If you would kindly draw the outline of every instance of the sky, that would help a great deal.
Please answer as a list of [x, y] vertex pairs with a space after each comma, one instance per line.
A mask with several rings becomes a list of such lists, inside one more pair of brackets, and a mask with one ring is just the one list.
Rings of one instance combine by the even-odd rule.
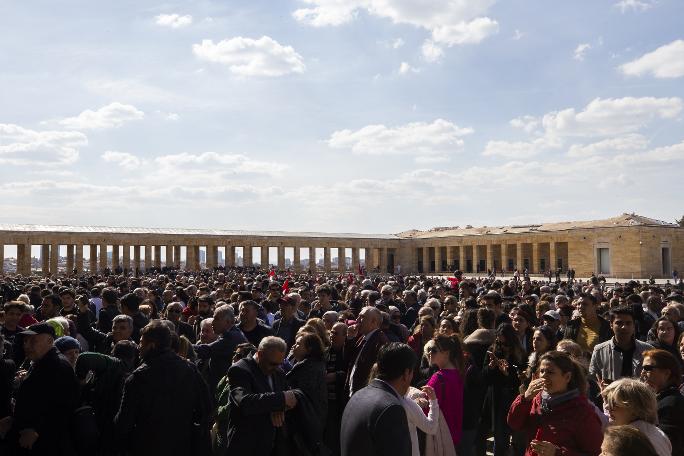
[[0, 223], [10, 223], [380, 233], [445, 226], [486, 226], [607, 218], [629, 211], [669, 222], [683, 215], [681, 203], [684, 151], [684, 3], [680, 0], [580, 0], [569, 2], [530, 0], [340, 0], [130, 1], [0, 1]]

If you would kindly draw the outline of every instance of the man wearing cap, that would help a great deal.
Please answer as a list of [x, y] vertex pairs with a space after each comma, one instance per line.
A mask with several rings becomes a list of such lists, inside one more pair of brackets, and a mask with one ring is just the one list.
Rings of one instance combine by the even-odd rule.
[[26, 356], [32, 363], [25, 378], [20, 385], [15, 397], [16, 401], [13, 416], [0, 419], [0, 437], [4, 435], [14, 451], [31, 450], [28, 454], [47, 455], [73, 455], [73, 450], [69, 420], [64, 417], [71, 417], [77, 405], [78, 397], [78, 385], [73, 369], [67, 360], [60, 354], [54, 345], [55, 331], [50, 324], [44, 322], [33, 325], [21, 333], [24, 341], [24, 349]]

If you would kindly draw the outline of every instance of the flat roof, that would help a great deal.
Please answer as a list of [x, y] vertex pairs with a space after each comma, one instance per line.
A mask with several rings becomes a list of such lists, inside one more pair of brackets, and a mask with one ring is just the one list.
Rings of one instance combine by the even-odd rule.
[[390, 234], [333, 233], [311, 232], [262, 231], [234, 230], [202, 229], [168, 228], [122, 227], [94, 226], [60, 225], [1, 224], [0, 225], [0, 232], [63, 233], [88, 234], [146, 234], [204, 236], [227, 236], [288, 237], [319, 238], [344, 238], [367, 239], [399, 239], [398, 235]]

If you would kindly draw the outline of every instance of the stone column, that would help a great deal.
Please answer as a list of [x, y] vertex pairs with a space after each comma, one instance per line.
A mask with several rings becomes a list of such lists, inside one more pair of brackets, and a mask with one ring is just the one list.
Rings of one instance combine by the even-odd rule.
[[97, 273], [97, 245], [93, 244], [90, 244], [89, 247], [90, 254], [89, 259], [89, 269], [90, 273]]
[[41, 247], [41, 267], [43, 275], [49, 276], [50, 270], [50, 244], [42, 244]]
[[99, 258], [99, 263], [100, 271], [104, 271], [107, 267], [107, 244], [102, 244], [100, 245]]
[[554, 274], [555, 276], [555, 272], [557, 268], [556, 247], [556, 243], [554, 241], [550, 241], [549, 244], [549, 268]]
[[462, 244], [459, 247], [459, 268], [464, 274], [466, 271], [466, 257], [465, 246], [466, 245]]
[[326, 246], [325, 248], [324, 246], [324, 270], [327, 274], [331, 272], [331, 259], [330, 248]]
[[501, 249], [501, 270], [502, 272], [507, 270], [508, 264], [507, 266], [508, 261], [507, 248], [507, 244], [503, 243], [500, 245]]
[[453, 256], [453, 247], [447, 244], [446, 251], [447, 271], [451, 271], [452, 269], [454, 259]]
[[133, 248], [134, 258], [133, 262], [132, 269], [134, 272], [139, 269], [140, 269], [141, 265], [141, 259], [140, 250], [141, 246], [138, 245], [134, 245]]
[[66, 247], [67, 258], [66, 265], [66, 274], [67, 276], [72, 274], [73, 273], [74, 265], [74, 245], [72, 244], [67, 244]]
[[206, 245], [206, 268], [211, 270], [218, 266], [218, 247], [214, 245]]
[[352, 252], [352, 266], [351, 264], [353, 274], [358, 274], [359, 272], [360, 259], [359, 248], [357, 247], [353, 247], [351, 248]]
[[545, 271], [540, 271], [539, 245], [537, 242], [532, 244], [532, 257], [530, 263], [530, 273], [535, 273], [539, 272], [543, 273]]
[[160, 269], [161, 267], [161, 256], [162, 246], [160, 245], [155, 245], [154, 248], [154, 255], [153, 266], [156, 268]]
[[301, 251], [299, 246], [294, 246], [293, 268], [295, 272], [300, 272], [302, 268], [301, 267]]
[[82, 274], [83, 272], [84, 263], [83, 258], [83, 244], [76, 244], [75, 247], [75, 263], [74, 267], [77, 271], [78, 274]]
[[112, 265], [111, 267], [112, 271], [116, 271], [120, 266], [121, 264], [121, 260], [119, 250], [120, 245], [116, 244], [112, 244]]
[[317, 270], [316, 257], [315, 247], [309, 247], [309, 266], [310, 270], [314, 272]]
[[130, 244], [123, 244], [123, 261], [122, 268], [127, 271], [131, 271], [130, 252]]
[[251, 267], [253, 266], [252, 261], [252, 247], [253, 246], [249, 245], [243, 247], [243, 266], [246, 267]]
[[269, 259], [269, 247], [267, 246], [262, 246], [261, 249], [261, 268], [267, 270], [270, 268]]
[[17, 273], [23, 275], [31, 275], [31, 244], [17, 244]]
[[425, 246], [424, 245], [422, 254], [423, 266], [423, 274], [427, 274], [431, 272], [430, 267], [430, 262], [429, 247]]
[[522, 274], [524, 269], [524, 265], [522, 249], [522, 243], [518, 242], [516, 244], [516, 267], [518, 270], [520, 274]]
[[165, 248], [165, 252], [166, 256], [165, 261], [165, 265], [167, 268], [175, 266], [174, 265], [174, 246], [170, 245], [166, 245]]
[[231, 268], [235, 266], [235, 247], [232, 245], [226, 245], [225, 248], [225, 264], [226, 268]]
[[472, 248], [473, 254], [472, 252], [473, 272], [476, 273], [480, 272], [479, 269], [479, 257], [478, 246], [477, 244], [473, 244]]
[[441, 247], [437, 246], [435, 248], [434, 246], [435, 252], [435, 272], [442, 272], [442, 264], [441, 251]]
[[181, 262], [181, 247], [180, 245], [176, 245], [174, 246], [173, 247], [173, 263], [174, 267], [179, 268], [180, 268]]
[[278, 256], [277, 261], [277, 266], [278, 270], [285, 270], [285, 247], [281, 245], [277, 247], [277, 254]]
[[193, 254], [193, 260], [194, 258], [193, 265], [193, 270], [197, 271], [201, 270], [200, 261], [200, 254], [199, 256], [200, 250], [200, 246], [198, 245], [194, 245], [196, 246], [192, 246]]
[[388, 263], [388, 250], [386, 247], [382, 247], [378, 249], [379, 257], [379, 265], [380, 273], [385, 274], [387, 273]]
[[59, 244], [52, 244], [50, 248], [50, 274], [56, 276], [58, 273], [59, 248]]
[[144, 245], [144, 266], [146, 272], [152, 268], [152, 252], [153, 246], [148, 245]]
[[492, 269], [492, 271], [494, 267], [493, 252], [493, 245], [491, 244], [486, 244], [486, 268], [484, 269]]
[[342, 273], [346, 271], [345, 247], [339, 247], [337, 248], [338, 252], [338, 271]]
[[4, 244], [0, 244], [0, 274], [3, 273], [4, 273]]
[[185, 270], [189, 271], [193, 270], [194, 266], [194, 250], [193, 246], [187, 245], [186, 248]]

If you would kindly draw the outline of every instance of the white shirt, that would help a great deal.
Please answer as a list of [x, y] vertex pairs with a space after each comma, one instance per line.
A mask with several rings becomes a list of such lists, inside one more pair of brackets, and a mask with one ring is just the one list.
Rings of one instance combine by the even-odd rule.
[[412, 447], [412, 456], [420, 456], [419, 445], [417, 431], [418, 428], [427, 434], [432, 435], [436, 434], [439, 429], [439, 408], [437, 400], [433, 400], [429, 401], [429, 410], [427, 418], [422, 409], [415, 401], [405, 395], [402, 399], [403, 405], [406, 412]]
[[649, 440], [659, 456], [672, 456], [672, 448], [670, 440], [663, 431], [654, 425], [642, 420], [638, 420], [629, 424], [640, 430]]

